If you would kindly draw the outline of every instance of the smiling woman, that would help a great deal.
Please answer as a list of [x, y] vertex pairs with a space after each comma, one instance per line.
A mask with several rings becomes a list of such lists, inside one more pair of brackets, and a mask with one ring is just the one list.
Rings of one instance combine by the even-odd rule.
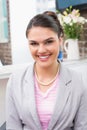
[[80, 73], [72, 69], [65, 67], [57, 58], [59, 51], [60, 45], [62, 44], [63, 40], [63, 30], [58, 19], [56, 14], [53, 12], [48, 11], [50, 12], [45, 12], [37, 15], [32, 18], [29, 23], [26, 30], [26, 35], [28, 42], [30, 51], [32, 56], [34, 60], [34, 63], [32, 63], [20, 70], [13, 73], [10, 78], [7, 85], [6, 96], [6, 129], [17, 130], [49, 130], [47, 129], [54, 130], [79, 130], [86, 130], [87, 128], [87, 115], [84, 113], [87, 113], [87, 88], [84, 84], [83, 79]]

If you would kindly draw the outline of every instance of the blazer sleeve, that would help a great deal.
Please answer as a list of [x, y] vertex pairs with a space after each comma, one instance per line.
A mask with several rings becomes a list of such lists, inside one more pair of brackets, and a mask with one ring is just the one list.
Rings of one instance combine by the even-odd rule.
[[[82, 93], [81, 100], [79, 106], [79, 108], [76, 115], [75, 119], [75, 123], [74, 130], [87, 130], [87, 86], [85, 85], [82, 86], [84, 89]], [[85, 87], [84, 88], [84, 86], [85, 86]]]
[[15, 85], [13, 83], [13, 76], [11, 76], [7, 84], [6, 93], [6, 130], [22, 130], [22, 123], [20, 119], [16, 109], [15, 104], [13, 97], [13, 89], [12, 89]]

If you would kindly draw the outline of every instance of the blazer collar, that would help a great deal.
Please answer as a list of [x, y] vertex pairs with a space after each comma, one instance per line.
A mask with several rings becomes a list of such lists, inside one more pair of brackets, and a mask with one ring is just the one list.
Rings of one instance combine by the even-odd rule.
[[66, 69], [60, 62], [60, 68], [59, 79], [59, 83], [58, 94], [57, 99], [55, 105], [54, 111], [50, 122], [49, 125], [49, 129], [53, 129], [53, 128], [58, 120], [59, 120], [62, 115], [62, 113], [64, 109], [65, 106], [70, 94], [71, 86], [72, 79], [68, 69]]
[[34, 64], [35, 63], [31, 64], [28, 68], [27, 72], [25, 76], [25, 87], [30, 89], [26, 89], [27, 93], [26, 91], [26, 98], [27, 96], [26, 100], [27, 99], [29, 103], [28, 106], [29, 104], [28, 108], [29, 106], [29, 111], [31, 115], [31, 117], [34, 121], [35, 125], [37, 126], [38, 130], [41, 130], [41, 126], [37, 112], [36, 108], [36, 104], [35, 100], [36, 102], [35, 97], [35, 92], [34, 87], [35, 89], [34, 84]]

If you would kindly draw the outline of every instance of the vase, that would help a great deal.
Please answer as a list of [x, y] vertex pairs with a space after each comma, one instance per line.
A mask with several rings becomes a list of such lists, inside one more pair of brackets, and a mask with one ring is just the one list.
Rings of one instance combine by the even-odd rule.
[[67, 39], [64, 43], [64, 49], [67, 55], [67, 59], [71, 60], [78, 59], [80, 58], [79, 51], [78, 39]]

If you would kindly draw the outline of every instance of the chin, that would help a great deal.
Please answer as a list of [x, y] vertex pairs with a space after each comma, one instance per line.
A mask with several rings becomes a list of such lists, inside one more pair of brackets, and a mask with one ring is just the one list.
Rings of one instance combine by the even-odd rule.
[[43, 68], [49, 68], [47, 67], [51, 66], [52, 63], [46, 62], [37, 62], [38, 65]]

